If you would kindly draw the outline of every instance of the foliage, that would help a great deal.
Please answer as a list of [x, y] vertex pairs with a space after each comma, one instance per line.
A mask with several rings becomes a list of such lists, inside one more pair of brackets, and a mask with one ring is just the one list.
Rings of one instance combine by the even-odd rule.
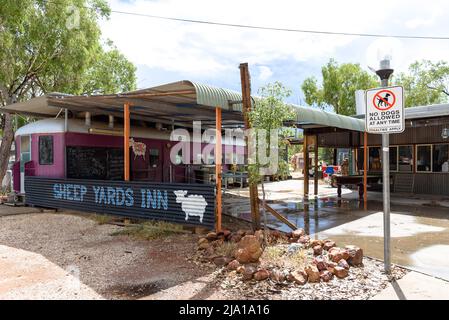
[[136, 239], [147, 240], [151, 240], [166, 237], [175, 234], [180, 233], [184, 233], [183, 226], [162, 221], [149, 221], [143, 223], [126, 226], [122, 230], [112, 233], [113, 236], [125, 235]]
[[447, 102], [449, 98], [449, 63], [445, 61], [441, 61], [434, 63], [428, 60], [423, 60], [421, 61], [416, 61], [409, 66], [407, 74], [403, 72], [394, 77], [392, 82], [397, 85], [401, 85], [404, 87], [405, 103], [405, 107], [420, 106]]
[[[0, 7], [0, 105], [5, 105], [18, 101], [23, 101], [50, 92], [61, 92], [73, 94], [106, 93], [135, 89], [135, 67], [108, 42], [104, 49], [100, 40], [101, 33], [98, 23], [100, 19], [108, 18], [110, 10], [105, 0], [59, 0], [55, 1], [33, 0], [3, 0]], [[5, 173], [8, 161], [7, 156], [12, 144], [14, 127], [22, 123], [13, 124], [13, 118], [9, 115], [2, 115], [1, 119], [2, 141], [0, 161], [0, 181]]]
[[[291, 128], [283, 127], [285, 122], [291, 120], [295, 117], [295, 113], [293, 107], [283, 102], [285, 98], [290, 97], [291, 91], [278, 82], [266, 85], [259, 90], [260, 98], [256, 100], [255, 108], [249, 114], [249, 118], [252, 128], [265, 130], [266, 134], [267, 147], [266, 154], [270, 154], [270, 130], [277, 130], [279, 134], [278, 155], [278, 159], [279, 169], [276, 176], [284, 176], [288, 171], [288, 163], [285, 161], [287, 140], [284, 138], [293, 134]], [[249, 175], [251, 182], [258, 183], [262, 178], [259, 173], [262, 166], [256, 158], [256, 164], [249, 165]]]
[[319, 86], [316, 78], [312, 77], [305, 79], [301, 87], [305, 97], [306, 103], [312, 106], [317, 106], [323, 109], [327, 107], [332, 107], [335, 113], [345, 115], [351, 115], [355, 114], [355, 91], [361, 89], [366, 89], [377, 86], [376, 77], [371, 75], [362, 69], [359, 64], [346, 63], [339, 65], [335, 60], [331, 59], [326, 65], [322, 67], [322, 85]]

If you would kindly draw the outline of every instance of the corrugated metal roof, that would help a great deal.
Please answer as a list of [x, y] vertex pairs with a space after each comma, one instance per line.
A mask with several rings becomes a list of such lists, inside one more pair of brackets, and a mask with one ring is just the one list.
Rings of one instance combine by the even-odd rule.
[[[449, 116], [449, 104], [438, 104], [434, 105], [421, 106], [413, 107], [409, 107], [404, 109], [405, 113], [405, 119], [414, 119], [429, 118], [436, 117]], [[362, 119], [366, 118], [364, 114], [360, 115], [352, 116], [355, 118]]]
[[296, 120], [298, 125], [304, 127], [308, 126], [313, 127], [325, 127], [325, 126], [363, 132], [365, 131], [365, 123], [363, 120], [352, 117], [337, 114], [317, 109], [310, 107], [306, 107], [293, 105], [296, 113]]
[[242, 111], [242, 103], [237, 103], [229, 104], [234, 101], [234, 102], [241, 101], [242, 97], [241, 93], [226, 89], [212, 86], [190, 81], [190, 83], [194, 86], [196, 93], [197, 104], [215, 107], [219, 106], [223, 109], [237, 111]]

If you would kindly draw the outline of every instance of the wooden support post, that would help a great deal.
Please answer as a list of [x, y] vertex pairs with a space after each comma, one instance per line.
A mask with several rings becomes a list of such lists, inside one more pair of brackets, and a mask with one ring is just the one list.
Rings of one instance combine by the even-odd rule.
[[364, 132], [364, 178], [363, 183], [364, 199], [364, 209], [367, 210], [367, 179], [368, 163], [367, 144], [367, 132]]
[[222, 227], [222, 166], [222, 142], [221, 129], [222, 125], [221, 108], [217, 106], [215, 110], [216, 112], [216, 135], [215, 158], [215, 166], [216, 188], [216, 232], [220, 232]]
[[309, 159], [308, 142], [308, 138], [307, 134], [304, 133], [303, 145], [303, 149], [304, 169], [304, 200], [308, 199], [309, 189]]
[[129, 103], [125, 103], [124, 106], [124, 180], [129, 182], [130, 178], [130, 153], [129, 149], [130, 145], [129, 146], [130, 134], [130, 107]]
[[[242, 96], [243, 114], [245, 126], [245, 131], [251, 128], [248, 115], [251, 110], [252, 103], [251, 100], [251, 95], [250, 78], [248, 64], [246, 63], [241, 63], [239, 67], [240, 69], [242, 92]], [[258, 199], [258, 190], [257, 183], [252, 183], [250, 178], [249, 186], [249, 190], [251, 213], [252, 219], [253, 229], [256, 230], [260, 229], [260, 215]], [[248, 150], [248, 138], [245, 134], [246, 149]]]
[[314, 148], [314, 196], [317, 197], [318, 195], [318, 135], [315, 135]]

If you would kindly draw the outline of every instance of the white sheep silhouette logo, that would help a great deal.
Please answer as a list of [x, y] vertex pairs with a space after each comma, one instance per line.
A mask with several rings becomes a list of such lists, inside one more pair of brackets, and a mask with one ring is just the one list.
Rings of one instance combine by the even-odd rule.
[[203, 222], [203, 218], [206, 207], [208, 204], [202, 195], [189, 195], [187, 198], [186, 195], [189, 192], [186, 190], [176, 190], [178, 191], [173, 191], [176, 196], [176, 203], [182, 203], [181, 207], [186, 216], [185, 217], [186, 222], [191, 216], [199, 216], [200, 222], [201, 223]]

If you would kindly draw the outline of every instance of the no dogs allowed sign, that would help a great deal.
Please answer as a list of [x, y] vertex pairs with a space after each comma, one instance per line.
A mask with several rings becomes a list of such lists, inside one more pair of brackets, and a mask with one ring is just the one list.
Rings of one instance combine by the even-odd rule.
[[404, 131], [405, 126], [405, 122], [403, 100], [403, 87], [399, 86], [393, 86], [395, 87], [390, 87], [370, 89], [365, 91], [366, 103], [366, 131], [370, 133], [376, 133], [380, 134], [385, 133], [399, 133]]

